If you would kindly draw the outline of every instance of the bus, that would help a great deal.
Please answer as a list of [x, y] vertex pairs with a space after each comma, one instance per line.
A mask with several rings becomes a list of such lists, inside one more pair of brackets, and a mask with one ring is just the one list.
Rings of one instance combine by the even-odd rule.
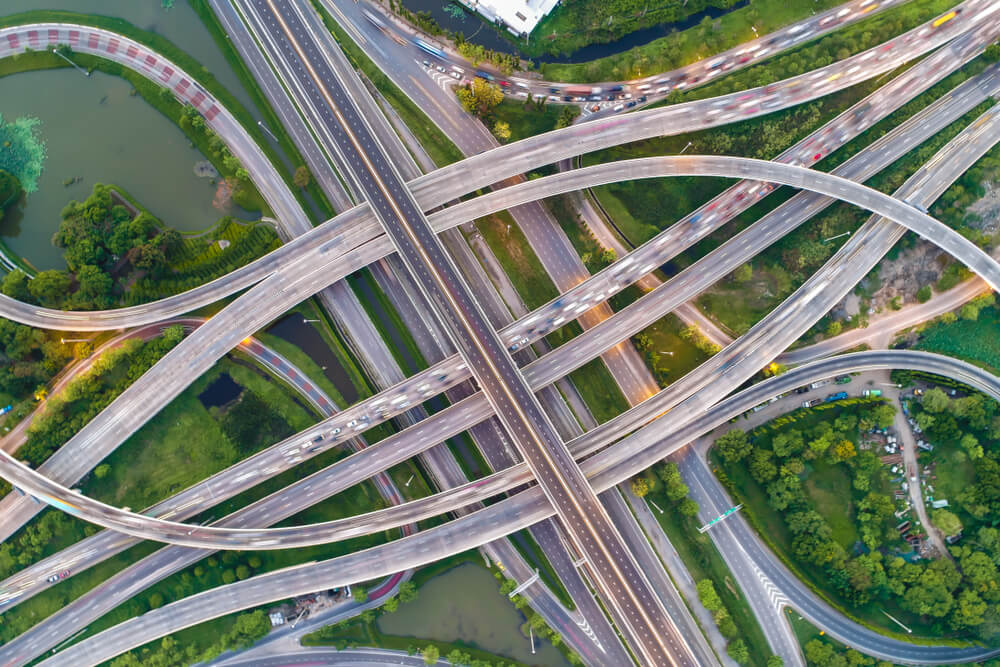
[[937, 19], [932, 23], [932, 28], [937, 28], [955, 18], [958, 14], [958, 10], [953, 10]]
[[447, 60], [447, 57], [443, 50], [428, 43], [421, 39], [414, 39], [414, 44], [422, 50], [434, 56], [443, 60]]
[[386, 26], [384, 22], [377, 16], [372, 12], [366, 9], [362, 13], [365, 18], [374, 25], [382, 31], [386, 31]]

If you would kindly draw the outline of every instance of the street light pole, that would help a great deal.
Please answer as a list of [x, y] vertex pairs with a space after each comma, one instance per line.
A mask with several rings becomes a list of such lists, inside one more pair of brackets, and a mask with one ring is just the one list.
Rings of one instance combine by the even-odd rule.
[[270, 135], [273, 140], [277, 142], [279, 141], [278, 139], [262, 121], [258, 120], [257, 124], [269, 135]]
[[847, 231], [845, 232], [822, 240], [823, 243], [845, 236], [849, 236], [851, 233], [851, 231]]
[[318, 319], [313, 319], [303, 318], [303, 324], [313, 323], [317, 323], [321, 321]]
[[54, 47], [51, 52], [63, 59], [76, 69], [83, 74], [88, 77], [90, 76], [90, 72], [84, 69], [79, 66], [69, 58], [60, 52]]
[[689, 141], [685, 147], [678, 153], [678, 155], [682, 154], [691, 146], [693, 142]]

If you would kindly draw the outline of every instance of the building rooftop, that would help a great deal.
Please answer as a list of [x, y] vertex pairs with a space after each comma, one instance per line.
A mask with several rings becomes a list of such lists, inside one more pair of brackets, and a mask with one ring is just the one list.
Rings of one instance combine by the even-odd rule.
[[541, 20], [558, 5], [559, 0], [459, 0], [468, 8], [479, 13], [491, 21], [502, 23], [509, 31], [518, 36], [529, 34]]

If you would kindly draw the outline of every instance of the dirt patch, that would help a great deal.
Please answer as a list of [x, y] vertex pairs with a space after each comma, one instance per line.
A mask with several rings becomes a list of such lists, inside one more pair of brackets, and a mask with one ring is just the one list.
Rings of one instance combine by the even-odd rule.
[[915, 301], [916, 293], [923, 285], [936, 284], [950, 258], [934, 244], [921, 240], [914, 246], [900, 253], [895, 260], [883, 260], [878, 267], [881, 286], [873, 295], [871, 306], [876, 309], [885, 308], [895, 297], [901, 297], [903, 304]]
[[993, 182], [987, 182], [983, 184], [986, 193], [983, 197], [968, 207], [967, 212], [966, 223], [970, 226], [990, 234], [996, 233], [1000, 227], [1000, 184]]
[[223, 179], [218, 182], [216, 193], [213, 199], [213, 207], [224, 212], [230, 209], [232, 201], [232, 197], [235, 187], [235, 183], [230, 179]]

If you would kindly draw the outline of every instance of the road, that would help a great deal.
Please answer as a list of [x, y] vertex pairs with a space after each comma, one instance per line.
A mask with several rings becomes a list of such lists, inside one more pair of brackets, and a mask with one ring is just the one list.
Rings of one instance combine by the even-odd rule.
[[399, 254], [432, 305], [506, 429], [555, 507], [572, 540], [586, 557], [597, 584], [635, 648], [649, 664], [687, 664], [687, 646], [624, 545], [610, 519], [520, 373], [412, 195], [350, 95], [340, 73], [322, 58], [320, 47], [306, 28], [299, 12], [292, 4], [278, 0], [262, 0], [245, 4], [270, 32], [272, 53], [296, 73], [299, 84], [320, 113], [313, 123], [325, 128], [352, 169], [355, 178]]
[[[69, 648], [44, 664], [74, 664], [98, 662], [155, 638], [224, 613], [255, 606], [324, 587], [348, 584], [408, 565], [415, 566], [471, 548], [540, 520], [551, 513], [539, 488], [534, 487], [476, 513], [389, 544], [323, 562], [266, 574], [173, 603], [127, 622]], [[643, 457], [659, 460], [749, 408], [810, 381], [839, 374], [890, 368], [909, 368], [956, 378], [996, 398], [1000, 396], [1000, 380], [970, 364], [933, 354], [910, 351], [857, 352], [801, 366], [760, 383], [700, 413], [696, 419], [664, 440], [662, 431], [652, 437], [656, 443]], [[981, 659], [992, 652], [974, 648], [916, 646], [883, 637], [843, 619], [853, 634], [846, 635], [858, 649], [878, 655], [880, 650], [867, 646], [871, 640], [893, 648], [894, 661], [933, 664]], [[650, 465], [648, 461], [620, 455], [623, 447], [616, 445], [582, 463], [599, 493]]]
[[[723, 73], [729, 73], [757, 64], [781, 51], [796, 47], [827, 33], [897, 5], [900, 0], [876, 3], [860, 0], [843, 4], [722, 52], [677, 69], [627, 81], [611, 81], [583, 84], [544, 81], [533, 76], [505, 76], [488, 64], [475, 67], [454, 50], [415, 30], [412, 26], [374, 4], [345, 2], [341, 0], [323, 0], [324, 6], [341, 20], [341, 25], [385, 72], [396, 70], [413, 76], [414, 64], [453, 65], [463, 70], [462, 79], [467, 82], [476, 71], [488, 73], [512, 98], [542, 97], [553, 103], [570, 102], [588, 107], [597, 102], [602, 114], [610, 113], [618, 101], [646, 96], [649, 103], [658, 101], [674, 90], [683, 90], [707, 83]], [[440, 50], [440, 54], [432, 54], [415, 46], [417, 37]], [[396, 32], [406, 37], [402, 44], [394, 38]], [[385, 33], [394, 37], [386, 40]], [[374, 20], [365, 17], [366, 11]]]
[[[959, 17], [933, 30], [930, 21], [882, 47], [877, 47], [811, 72], [775, 84], [703, 100], [604, 119], [554, 131], [488, 150], [414, 180], [409, 184], [421, 206], [427, 211], [486, 185], [499, 182], [541, 166], [587, 152], [660, 135], [681, 133], [754, 117], [799, 104], [879, 76], [978, 26], [989, 25], [988, 18], [1000, 8], [989, 0], [967, 0]], [[175, 301], [184, 295], [137, 307], [87, 313], [54, 311], [0, 297], [0, 315], [31, 326], [56, 329], [69, 328], [78, 331], [113, 329], [146, 323], [204, 305], [252, 284], [252, 279], [240, 274], [242, 288], [219, 289], [214, 295], [191, 299], [183, 307]], [[269, 164], [259, 169], [259, 173], [273, 173], [276, 184], [259, 180], [257, 167], [234, 140], [246, 134], [241, 128], [228, 129], [217, 124], [213, 126], [248, 168], [275, 211], [283, 224], [309, 227], [291, 193], [289, 202], [272, 202], [273, 193], [289, 192]], [[10, 47], [10, 35], [37, 32], [40, 45], [64, 43], [70, 30], [80, 30], [96, 36], [92, 52], [101, 54], [109, 40], [122, 38], [106, 31], [58, 24], [40, 24], [0, 30], [0, 58], [23, 50], [25, 42]], [[343, 225], [344, 229], [357, 227], [357, 218], [371, 215], [356, 207], [293, 241], [307, 246], [341, 243], [331, 227]], [[710, 113], [715, 109], [746, 102], [750, 98], [760, 103], [741, 112]], [[316, 260], [298, 246], [296, 252], [303, 267]], [[155, 80], [157, 74], [142, 64], [137, 71]], [[287, 259], [293, 253], [283, 247], [273, 252]], [[79, 49], [87, 53], [88, 47], [80, 42]], [[253, 264], [242, 271], [259, 270]], [[227, 117], [219, 112], [215, 120]], [[271, 271], [257, 273], [257, 279]], [[160, 307], [170, 303], [170, 310]]]

